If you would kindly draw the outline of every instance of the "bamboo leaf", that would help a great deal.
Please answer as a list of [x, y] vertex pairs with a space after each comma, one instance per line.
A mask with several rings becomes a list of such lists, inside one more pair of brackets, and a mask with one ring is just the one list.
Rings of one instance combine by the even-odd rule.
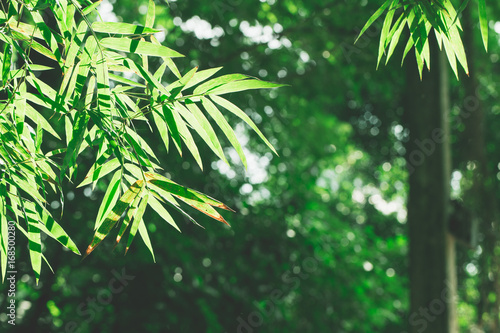
[[90, 14], [92, 12], [101, 4], [102, 0], [99, 0], [84, 8], [82, 11], [83, 14], [86, 15]]
[[247, 114], [245, 113], [238, 107], [229, 101], [221, 97], [215, 95], [211, 95], [210, 98], [216, 103], [223, 107], [237, 116], [248, 124], [259, 136], [274, 153], [278, 155], [275, 149], [272, 145], [266, 138], [255, 124]]
[[[73, 124], [73, 131], [71, 140], [68, 144], [66, 154], [63, 161], [63, 165], [61, 168], [60, 178], [61, 182], [66, 172], [69, 167], [73, 168], [75, 165], [76, 159], [81, 145], [83, 141], [85, 132], [87, 128], [87, 124], [89, 119], [89, 114], [86, 112], [77, 112]], [[71, 171], [70, 174], [71, 177]]]
[[156, 262], [154, 253], [151, 241], [145, 224], [142, 218], [139, 223], [139, 229], [138, 227], [139, 234], [144, 243], [150, 252], [153, 258], [153, 261]]
[[163, 57], [182, 57], [183, 55], [175, 51], [164, 46], [158, 45], [148, 42], [138, 40], [134, 40], [126, 38], [120, 38], [108, 37], [100, 40], [100, 44], [104, 47], [120, 51], [145, 55]]
[[377, 69], [384, 53], [385, 49], [389, 43], [390, 39], [388, 37], [391, 27], [395, 11], [394, 7], [395, 7], [398, 1], [399, 0], [393, 0], [392, 4], [388, 11], [384, 20], [383, 26], [381, 32], [378, 52]]
[[145, 27], [133, 24], [126, 23], [120, 22], [94, 22], [92, 25], [92, 29], [97, 32], [112, 34], [131, 35], [135, 35], [150, 34], [160, 32], [160, 30], [149, 28], [151, 27]]
[[154, 0], [149, 0], [148, 7], [148, 9], [146, 19], [145, 26], [151, 28], [153, 27], [155, 19], [155, 4]]
[[95, 225], [94, 229], [98, 229], [101, 225], [104, 219], [104, 217], [108, 216], [110, 212], [112, 207], [114, 207], [118, 199], [120, 192], [120, 186], [122, 174], [121, 170], [115, 171], [115, 173], [109, 183], [106, 191], [99, 208]]
[[[167, 104], [163, 106], [165, 116], [171, 114], [179, 132], [179, 134], [189, 150], [202, 170], [203, 170], [203, 166], [200, 154], [196, 144], [190, 132], [185, 123], [179, 114], [175, 107], [171, 109]], [[169, 109], [170, 113], [167, 111]]]
[[204, 94], [210, 90], [228, 83], [235, 81], [242, 80], [250, 78], [249, 76], [241, 74], [229, 74], [212, 79], [198, 86], [193, 92], [194, 95]]
[[81, 255], [79, 250], [76, 245], [63, 228], [47, 213], [44, 209], [42, 217], [42, 223], [39, 224], [40, 229], [45, 233], [76, 254]]
[[143, 180], [137, 180], [122, 196], [109, 213], [106, 218], [97, 230], [91, 243], [88, 247], [84, 256], [84, 258], [88, 256], [95, 248], [109, 233], [113, 227], [122, 217], [122, 216], [129, 207], [136, 197], [138, 195], [139, 195], [143, 188]]
[[212, 206], [234, 212], [234, 211], [223, 203], [208, 196], [192, 189], [180, 185], [165, 177], [158, 174], [148, 172], [144, 174], [146, 175], [147, 181], [151, 186], [156, 187], [175, 196], [179, 198], [185, 198], [203, 203], [206, 203]]
[[211, 95], [219, 95], [236, 92], [254, 89], [264, 89], [282, 87], [286, 85], [259, 80], [257, 79], [245, 79], [247, 80], [242, 80], [228, 83], [213, 89], [207, 92]]
[[365, 25], [360, 32], [358, 36], [355, 41], [355, 44], [357, 41], [364, 33], [373, 23], [373, 22], [377, 20], [385, 10], [391, 3], [394, 0], [386, 0], [382, 6], [371, 16]]
[[140, 203], [134, 216], [134, 220], [131, 227], [129, 235], [125, 252], [125, 254], [127, 253], [130, 247], [138, 229], [147, 205], [149, 194], [146, 193], [144, 197], [142, 198]]
[[165, 146], [167, 152], [168, 154], [169, 148], [169, 138], [168, 129], [162, 116], [155, 110], [152, 113], [154, 122], [157, 128], [161, 138]]
[[139, 196], [136, 196], [133, 202], [130, 206], [124, 219], [120, 227], [115, 243], [115, 247], [118, 245], [121, 240], [123, 235], [127, 229], [133, 219], [134, 216], [137, 210], [139, 202], [140, 202], [141, 196], [137, 195]]
[[215, 132], [209, 122], [206, 118], [203, 113], [196, 104], [192, 103], [185, 103], [189, 111], [181, 104], [177, 102], [176, 104], [176, 109], [180, 111], [181, 114], [196, 131], [202, 138], [212, 150], [215, 154], [225, 162], [228, 163], [224, 155], [222, 148]]
[[31, 211], [31, 213], [27, 213], [28, 235], [29, 250], [31, 263], [32, 268], [34, 272], [37, 285], [39, 280], [41, 271], [41, 265], [42, 257], [41, 259], [42, 252], [40, 230], [38, 219], [34, 216], [34, 207], [28, 203], [26, 203], [26, 211]]
[[121, 165], [118, 159], [115, 158], [108, 161], [101, 165], [97, 164], [97, 162], [93, 165], [87, 174], [84, 179], [77, 187], [81, 187], [95, 182], [109, 173], [115, 170]]
[[488, 50], [488, 23], [486, 11], [486, 5], [485, 0], [478, 0], [478, 7], [480, 26], [481, 33], [484, 46], [486, 51]]
[[148, 203], [155, 212], [163, 219], [177, 230], [181, 233], [181, 231], [170, 214], [163, 206], [158, 200], [156, 200], [154, 196], [150, 196], [148, 202]]
[[218, 68], [213, 68], [196, 72], [192, 78], [185, 86], [183, 89], [184, 90], [194, 86], [206, 80], [212, 76], [219, 71], [222, 67], [216, 67]]
[[201, 101], [203, 105], [212, 118], [213, 118], [229, 140], [235, 149], [239, 156], [242, 161], [243, 165], [247, 168], [246, 158], [244, 154], [243, 149], [241, 145], [237, 139], [235, 133], [222, 114], [217, 108], [208, 98], [202, 97]]

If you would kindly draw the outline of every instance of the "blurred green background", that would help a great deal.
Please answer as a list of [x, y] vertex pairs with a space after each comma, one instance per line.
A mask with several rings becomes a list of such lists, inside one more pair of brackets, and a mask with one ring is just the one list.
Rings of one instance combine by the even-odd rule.
[[[230, 205], [237, 213], [223, 213], [231, 228], [200, 214], [193, 214], [205, 230], [176, 215], [181, 235], [150, 211], [145, 217], [155, 252], [156, 264], [144, 244], [137, 240], [125, 257], [121, 245], [115, 251], [109, 238], [84, 262], [49, 239], [43, 251], [55, 270], [53, 275], [45, 265], [39, 286], [35, 285], [24, 240], [18, 232], [18, 315], [15, 327], [8, 325], [4, 311], [0, 311], [2, 330], [25, 332], [334, 332], [404, 332], [408, 324], [409, 293], [407, 247], [406, 205], [408, 189], [404, 147], [409, 135], [403, 124], [403, 97], [407, 66], [400, 67], [401, 45], [388, 65], [375, 70], [380, 22], [354, 45], [353, 41], [364, 24], [380, 4], [364, 0], [342, 1], [241, 0], [181, 1], [157, 3], [156, 25], [166, 31], [156, 38], [187, 57], [175, 60], [182, 74], [194, 66], [202, 68], [224, 66], [220, 73], [242, 73], [291, 86], [269, 91], [253, 91], [228, 97], [245, 110], [278, 150], [279, 156], [273, 155], [255, 133], [229, 116], [245, 146], [249, 165], [245, 171], [233, 149], [227, 149], [231, 167], [216, 159], [207, 146], [198, 140], [205, 168], [202, 172], [188, 153], [182, 159], [174, 150], [167, 155], [162, 143], [150, 139], [164, 168], [175, 181], [205, 193]], [[487, 253], [480, 247], [457, 247], [458, 305], [460, 332], [471, 332], [481, 317], [484, 332], [493, 332], [488, 325], [498, 314], [496, 281], [483, 285], [481, 273], [488, 278], [487, 263], [496, 258], [495, 253]], [[474, 28], [474, 61], [480, 89], [480, 99], [485, 111], [488, 162], [494, 178], [495, 200], [499, 200], [500, 134], [499, 79], [500, 21], [491, 20], [489, 53], [483, 51], [478, 29]], [[98, 207], [107, 185], [105, 181], [96, 190], [68, 188], [63, 226], [82, 251], [89, 244]], [[462, 83], [450, 76], [453, 163], [452, 196], [460, 200], [469, 184], [467, 159], [460, 154], [466, 128], [459, 114], [466, 97]], [[148, 1], [103, 1], [100, 10], [103, 19], [144, 24]], [[93, 159], [88, 151], [88, 161], [82, 158], [78, 179], [82, 179]], [[0, 308], [6, 308], [7, 283], [0, 286]], [[490, 4], [490, 18], [500, 18], [499, 3]], [[479, 298], [486, 293], [486, 309]]]

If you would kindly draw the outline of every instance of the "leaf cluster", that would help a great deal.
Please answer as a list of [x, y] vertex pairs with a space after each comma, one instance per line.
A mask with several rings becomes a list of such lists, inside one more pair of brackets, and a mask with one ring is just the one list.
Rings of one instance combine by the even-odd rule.
[[[421, 77], [424, 66], [430, 70], [430, 61], [429, 34], [433, 30], [440, 48], [445, 50], [449, 62], [458, 80], [457, 60], [468, 76], [469, 71], [464, 47], [460, 35], [462, 28], [459, 17], [468, 4], [470, 0], [463, 0], [459, 8], [455, 9], [453, 3], [449, 0], [386, 0], [382, 5], [369, 19], [359, 34], [358, 39], [382, 14], [386, 13], [381, 31], [377, 64], [377, 68], [384, 54], [386, 55], [386, 65], [398, 44], [404, 28], [408, 28], [410, 36], [406, 44], [402, 58], [402, 63], [409, 51], [414, 48], [418, 69]], [[485, 0], [478, 0], [480, 28], [484, 45], [487, 51], [488, 29]]]
[[[203, 164], [192, 132], [196, 132], [218, 157], [227, 162], [213, 123], [223, 132], [246, 166], [243, 148], [221, 110], [227, 110], [251, 126], [274, 152], [274, 149], [249, 117], [239, 108], [221, 95], [252, 89], [273, 88], [281, 85], [263, 81], [241, 74], [213, 77], [221, 68], [202, 70], [194, 68], [182, 75], [172, 59], [183, 55], [158, 42], [154, 35], [155, 3], [150, 0], [145, 25], [116, 22], [90, 22], [100, 2], [53, 1], [9, 1], [0, 11], [0, 66], [2, 73], [0, 103], [0, 257], [2, 277], [5, 278], [8, 248], [8, 219], [15, 219], [17, 228], [28, 238], [31, 263], [38, 282], [42, 259], [46, 260], [42, 252], [42, 232], [55, 239], [76, 254], [80, 254], [78, 248], [54, 217], [48, 206], [47, 196], [50, 191], [59, 195], [61, 218], [64, 207], [63, 183], [74, 180], [83, 151], [92, 151], [96, 160], [79, 186], [95, 186], [104, 176], [111, 176], [95, 222], [95, 234], [85, 254], [90, 254], [115, 226], [120, 226], [116, 240], [117, 245], [128, 229], [127, 252], [137, 232], [154, 255], [143, 216], [149, 206], [174, 228], [179, 229], [165, 206], [169, 206], [192, 219], [180, 206], [182, 202], [221, 222], [227, 223], [215, 208], [230, 210], [226, 205], [201, 193], [177, 184], [164, 176], [154, 149], [138, 132], [137, 126], [149, 128], [152, 133], [160, 137], [168, 151], [171, 143], [181, 155], [187, 148], [202, 169]], [[62, 72], [62, 79], [56, 88], [44, 81], [38, 72], [56, 70]], [[44, 135], [50, 135], [60, 143], [60, 147], [48, 151], [42, 143]], [[31, 60], [32, 51], [47, 59], [51, 66], [43, 66]], [[153, 71], [149, 64], [150, 57], [158, 58], [161, 64]], [[50, 26], [44, 11], [50, 12], [58, 26]], [[169, 84], [164, 83], [169, 72], [175, 76]]]

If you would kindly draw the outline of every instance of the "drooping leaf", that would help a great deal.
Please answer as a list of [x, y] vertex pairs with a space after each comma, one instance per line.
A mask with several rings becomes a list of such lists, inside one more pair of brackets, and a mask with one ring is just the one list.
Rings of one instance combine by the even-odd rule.
[[276, 150], [274, 148], [247, 114], [245, 113], [238, 107], [229, 101], [219, 96], [215, 95], [211, 95], [210, 98], [216, 103], [223, 107], [237, 116], [248, 124], [259, 136], [274, 153], [277, 154]]
[[61, 170], [60, 176], [61, 180], [62, 180], [68, 168], [73, 168], [76, 160], [79, 149], [83, 141], [85, 132], [89, 118], [89, 114], [86, 112], [77, 112], [73, 124], [73, 131], [71, 140], [68, 145], [66, 153]]
[[146, 209], [149, 195], [147, 192], [142, 198], [134, 216], [134, 220], [133, 220], [128, 239], [126, 248], [125, 253], [127, 253], [131, 245], [134, 238], [139, 227], [140, 222], [142, 221], [142, 217]]
[[355, 44], [357, 41], [364, 33], [383, 13], [387, 7], [391, 4], [392, 0], [386, 0], [383, 4], [369, 19], [365, 25], [360, 32], [358, 36], [355, 41]]
[[488, 23], [486, 11], [486, 0], [478, 0], [478, 7], [480, 26], [481, 33], [484, 46], [486, 51], [488, 50]]
[[203, 96], [201, 100], [203, 105], [212, 118], [213, 118], [229, 140], [235, 149], [239, 156], [245, 168], [247, 168], [246, 158], [244, 154], [243, 149], [236, 136], [233, 130], [217, 107], [208, 99]]
[[89, 255], [102, 240], [106, 237], [117, 222], [121, 219], [123, 215], [130, 206], [136, 197], [142, 191], [144, 183], [143, 180], [137, 180], [122, 196], [118, 201], [113, 208], [109, 213], [106, 218], [97, 230], [91, 243], [88, 247], [84, 256], [84, 258]]

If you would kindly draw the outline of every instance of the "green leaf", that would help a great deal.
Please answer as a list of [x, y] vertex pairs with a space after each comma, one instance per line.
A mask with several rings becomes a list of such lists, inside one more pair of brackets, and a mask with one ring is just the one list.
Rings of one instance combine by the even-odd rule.
[[87, 15], [94, 11], [101, 3], [104, 0], [99, 0], [97, 1], [83, 9], [82, 12], [85, 15]]
[[151, 28], [153, 27], [155, 19], [155, 4], [154, 0], [149, 0], [148, 7], [148, 9], [146, 19], [145, 26]]
[[145, 88], [145, 85], [142, 84], [125, 78], [122, 76], [117, 75], [112, 73], [109, 73], [109, 78], [113, 80], [124, 84], [127, 85], [137, 86], [138, 87]]
[[196, 131], [202, 138], [217, 156], [223, 160], [224, 162], [228, 163], [225, 157], [221, 146], [216, 134], [211, 125], [197, 105], [193, 103], [185, 103], [189, 111], [183, 106], [177, 102], [175, 104], [177, 110], [179, 110], [181, 114]]
[[213, 118], [229, 140], [235, 149], [239, 156], [245, 168], [247, 168], [246, 158], [244, 154], [243, 149], [241, 145], [237, 139], [235, 133], [222, 114], [212, 102], [203, 96], [201, 100], [204, 107], [210, 115]]
[[166, 125], [165, 121], [162, 116], [158, 114], [158, 113], [155, 109], [152, 113], [154, 122], [158, 130], [166, 149], [166, 150], [168, 154], [169, 148], [169, 138], [168, 129]]
[[154, 196], [150, 196], [148, 202], [148, 203], [155, 212], [163, 219], [177, 230], [181, 233], [181, 231], [170, 214], [169, 213], [158, 200], [156, 200]]
[[488, 23], [486, 11], [486, 7], [485, 0], [478, 0], [478, 7], [480, 26], [481, 33], [484, 46], [486, 51], [488, 50]]
[[149, 195], [147, 192], [143, 198], [142, 198], [140, 203], [134, 216], [134, 220], [131, 227], [128, 239], [126, 248], [125, 253], [127, 253], [130, 247], [135, 236], [140, 223], [142, 221], [142, 217], [146, 209]]
[[139, 223], [139, 227], [138, 230], [141, 237], [144, 243], [150, 252], [152, 256], [154, 262], [156, 262], [155, 259], [155, 257], [153, 249], [146, 226], [143, 220], [141, 219]]
[[57, 241], [65, 247], [69, 249], [78, 255], [81, 255], [79, 250], [76, 245], [66, 232], [47, 212], [48, 211], [43, 211], [42, 220], [43, 224], [39, 224], [40, 229], [45, 233]]
[[159, 91], [160, 92], [166, 96], [169, 96], [170, 94], [162, 84], [150, 73], [141, 66], [129, 59], [125, 59], [123, 63], [126, 67], [131, 69], [145, 80], [152, 86], [158, 89]]
[[27, 212], [28, 236], [29, 250], [31, 263], [35, 276], [37, 285], [40, 277], [41, 267], [41, 258], [42, 252], [40, 230], [39, 223], [34, 211], [34, 207], [30, 203], [26, 203], [26, 210], [32, 212], [30, 213]]
[[104, 47], [120, 51], [139, 54], [152, 56], [165, 57], [183, 57], [183, 55], [175, 51], [164, 46], [158, 45], [148, 42], [138, 40], [134, 40], [126, 38], [118, 38], [108, 37], [100, 40], [100, 44]]
[[115, 171], [115, 173], [109, 183], [107, 189], [103, 198], [100, 206], [98, 212], [94, 229], [98, 229], [104, 220], [104, 217], [108, 216], [110, 212], [112, 207], [114, 207], [119, 197], [120, 191], [119, 192], [121, 182], [122, 174], [122, 170]]
[[458, 79], [459, 79], [457, 66], [456, 57], [453, 49], [447, 37], [446, 36], [442, 36], [442, 43], [443, 41], [445, 51], [450, 65], [458, 81]]
[[181, 200], [187, 204], [203, 213], [208, 216], [214, 219], [224, 223], [229, 226], [230, 226], [228, 222], [210, 205], [205, 203], [202, 203], [196, 200], [192, 200], [187, 198], [181, 197], [180, 196], [180, 200]]
[[358, 36], [355, 41], [355, 44], [357, 41], [364, 33], [373, 23], [376, 19], [377, 20], [380, 16], [391, 3], [394, 0], [386, 0], [382, 6], [372, 15], [360, 32]]
[[87, 128], [87, 124], [89, 119], [89, 114], [86, 112], [77, 112], [73, 124], [73, 131], [71, 140], [68, 145], [67, 149], [66, 154], [63, 161], [63, 165], [61, 169], [60, 177], [61, 182], [66, 172], [69, 167], [74, 168], [77, 156], [81, 145], [83, 141], [85, 132]]
[[[190, 132], [185, 123], [182, 119], [175, 107], [171, 109], [168, 105], [164, 104], [163, 107], [165, 118], [170, 129], [171, 124], [172, 120], [176, 127], [180, 136], [193, 156], [200, 167], [203, 171], [203, 166], [200, 154], [196, 144]], [[174, 141], [177, 138], [173, 135]], [[169, 120], [168, 118], [174, 118]]]
[[459, 62], [464, 69], [467, 75], [469, 75], [469, 72], [464, 48], [459, 32], [457, 26], [452, 26], [449, 31], [450, 37], [450, 43], [454, 51]]
[[124, 133], [124, 137], [127, 142], [132, 146], [133, 150], [139, 159], [140, 163], [145, 166], [152, 167], [151, 163], [148, 157], [145, 153], [141, 146], [138, 143], [129, 133]]
[[184, 198], [197, 201], [202, 203], [206, 203], [212, 206], [226, 210], [235, 212], [233, 210], [223, 203], [195, 190], [180, 185], [165, 177], [155, 173], [146, 172], [145, 174], [147, 181], [150, 186], [155, 187], [161, 190], [171, 194], [179, 198]]
[[213, 89], [207, 92], [208, 94], [213, 95], [219, 95], [236, 92], [254, 89], [264, 89], [282, 87], [286, 85], [259, 80], [257, 79], [247, 79], [245, 80], [241, 80], [228, 83]]
[[88, 247], [84, 256], [84, 258], [88, 256], [103, 239], [108, 235], [111, 230], [115, 225], [122, 217], [123, 213], [127, 210], [135, 199], [141, 192], [143, 188], [143, 180], [137, 180], [122, 196], [109, 213], [106, 218], [97, 230], [91, 243]]
[[10, 70], [11, 64], [12, 48], [10, 44], [6, 43], [4, 46], [3, 55], [4, 56], [2, 60], [3, 61], [2, 70], [2, 86], [5, 87], [7, 83], [8, 75], [8, 74]]
[[87, 174], [84, 179], [77, 187], [81, 187], [95, 182], [109, 173], [115, 170], [121, 165], [118, 159], [115, 158], [108, 161], [101, 165], [96, 162], [91, 168]]
[[456, 23], [460, 24], [459, 17], [459, 16], [464, 10], [467, 6], [470, 0], [463, 0], [462, 3], [457, 11], [454, 19], [451, 25], [450, 26], [455, 24]]
[[381, 59], [386, 47], [389, 43], [390, 39], [388, 37], [392, 23], [395, 11], [394, 7], [395, 7], [398, 1], [399, 0], [393, 0], [392, 4], [387, 14], [386, 15], [383, 25], [380, 37], [379, 48], [378, 52], [377, 69], [378, 67]]
[[191, 70], [185, 75], [182, 78], [168, 86], [167, 88], [170, 89], [170, 94], [169, 99], [172, 100], [180, 93], [193, 77], [198, 69], [198, 67], [196, 67]]
[[[177, 123], [174, 117], [174, 112], [171, 108], [166, 105], [163, 105], [162, 108], [163, 113], [161, 115], [165, 120], [175, 145], [176, 146], [178, 150], [180, 155], [182, 156], [181, 143], [181, 138], [179, 130], [177, 126]], [[155, 108], [154, 112], [158, 112], [160, 114], [158, 110], [156, 109]]]
[[184, 86], [183, 90], [187, 89], [196, 85], [206, 80], [212, 76], [219, 71], [222, 67], [216, 67], [218, 68], [213, 68], [196, 72], [190, 81]]
[[151, 27], [145, 27], [133, 24], [126, 23], [120, 22], [94, 22], [92, 25], [92, 29], [97, 32], [112, 34], [132, 35], [136, 35], [149, 34], [160, 32], [160, 30], [149, 28]]
[[115, 243], [115, 247], [118, 245], [121, 240], [123, 235], [127, 229], [133, 219], [138, 207], [138, 205], [141, 199], [140, 195], [136, 196], [133, 202], [130, 206], [124, 219], [120, 227], [120, 229], [117, 235]]
[[203, 94], [215, 88], [234, 81], [242, 80], [250, 78], [249, 76], [241, 74], [228, 74], [230, 75], [226, 75], [215, 78], [208, 81], [195, 88], [193, 92], [194, 95], [198, 95]]
[[393, 53], [399, 41], [400, 37], [401, 34], [406, 24], [406, 15], [403, 13], [398, 20], [394, 26], [394, 28], [398, 28], [393, 32], [391, 39], [388, 52], [387, 53], [386, 60], [386, 64], [387, 64]]
[[111, 94], [109, 86], [109, 80], [107, 64], [104, 54], [100, 52], [96, 63], [96, 67], [95, 71], [96, 75], [97, 88], [99, 111], [107, 116], [112, 114], [111, 108], [112, 110]]
[[221, 97], [215, 95], [211, 95], [210, 98], [216, 103], [223, 107], [237, 116], [248, 124], [259, 136], [274, 153], [278, 155], [275, 149], [272, 145], [266, 138], [255, 124], [247, 114], [245, 113], [238, 107], [229, 101]]

